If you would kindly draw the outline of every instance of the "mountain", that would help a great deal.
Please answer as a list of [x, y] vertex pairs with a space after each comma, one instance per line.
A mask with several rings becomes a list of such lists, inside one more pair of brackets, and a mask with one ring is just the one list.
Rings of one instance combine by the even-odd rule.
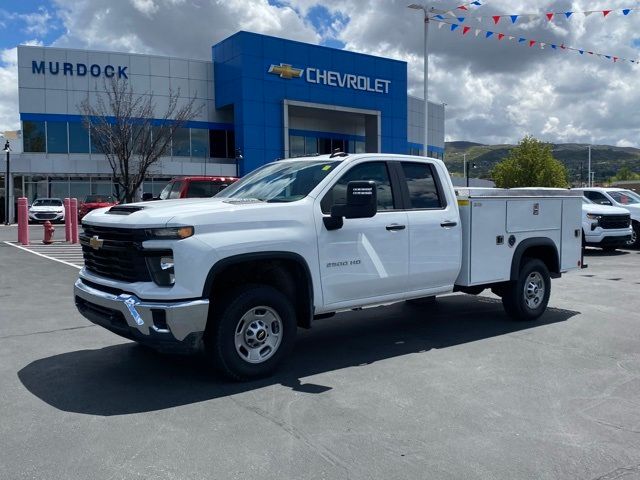
[[[486, 145], [478, 143], [463, 141], [445, 142], [445, 163], [452, 174], [463, 175], [463, 159], [465, 154], [469, 165], [476, 165], [471, 173], [471, 177], [490, 178], [490, 172], [495, 165], [504, 159], [515, 145]], [[602, 182], [615, 175], [619, 169], [625, 166], [635, 172], [640, 173], [640, 149], [629, 147], [619, 147], [607, 145], [592, 145], [591, 162], [592, 169], [595, 173], [595, 182]], [[555, 158], [564, 164], [568, 171], [570, 182], [578, 183], [587, 181], [588, 159], [588, 144], [567, 143], [565, 144], [552, 144], [552, 151]]]

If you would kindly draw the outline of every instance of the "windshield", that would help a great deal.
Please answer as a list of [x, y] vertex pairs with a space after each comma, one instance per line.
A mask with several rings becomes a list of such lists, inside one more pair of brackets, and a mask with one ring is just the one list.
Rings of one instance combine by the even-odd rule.
[[623, 205], [640, 204], [640, 200], [635, 197], [632, 192], [622, 191], [609, 191], [608, 194], [619, 204]]
[[595, 203], [585, 197], [582, 197], [582, 200], [583, 204], [592, 204]]
[[113, 197], [104, 195], [88, 195], [85, 199], [85, 203], [113, 203]]
[[57, 199], [38, 199], [33, 202], [33, 207], [40, 206], [61, 206], [63, 205], [61, 200]]
[[640, 203], [640, 194], [637, 193], [637, 192], [629, 190], [624, 190], [623, 193], [639, 201]]
[[250, 174], [218, 194], [215, 198], [223, 198], [264, 201], [269, 202], [291, 202], [299, 200], [307, 196], [332, 170], [340, 162], [334, 161], [286, 161], [268, 164]]

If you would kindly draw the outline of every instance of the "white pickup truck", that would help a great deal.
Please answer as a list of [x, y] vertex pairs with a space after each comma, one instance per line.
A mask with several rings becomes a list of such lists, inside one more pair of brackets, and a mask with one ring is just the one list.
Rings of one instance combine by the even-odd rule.
[[545, 311], [550, 295], [550, 278], [581, 266], [581, 197], [579, 191], [515, 191], [496, 189], [454, 189], [443, 162], [431, 158], [384, 154], [338, 155], [280, 160], [256, 170], [215, 197], [122, 205], [90, 212], [84, 219], [81, 239], [85, 264], [75, 285], [75, 302], [80, 312], [90, 320], [118, 334], [162, 350], [203, 352], [208, 360], [231, 378], [244, 379], [270, 374], [292, 348], [298, 327], [309, 328], [314, 320], [341, 311], [439, 295], [457, 291], [474, 294], [488, 288], [501, 297], [507, 314], [519, 320], [534, 320]]

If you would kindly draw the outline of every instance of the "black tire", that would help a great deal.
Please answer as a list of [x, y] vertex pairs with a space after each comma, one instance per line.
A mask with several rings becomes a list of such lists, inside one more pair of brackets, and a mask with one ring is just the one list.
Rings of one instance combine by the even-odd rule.
[[[245, 380], [267, 376], [274, 372], [279, 364], [290, 352], [295, 342], [297, 327], [295, 311], [293, 305], [281, 292], [270, 286], [251, 285], [224, 296], [228, 299], [225, 303], [212, 306], [214, 313], [216, 308], [220, 309], [218, 315], [211, 315], [212, 325], [208, 326], [206, 337], [206, 354], [214, 367], [230, 378], [236, 380]], [[250, 340], [260, 345], [257, 340], [263, 330], [265, 332], [262, 338], [262, 346], [247, 349], [246, 337], [253, 336]], [[248, 360], [250, 353], [260, 353], [264, 350], [265, 359], [252, 363]], [[279, 336], [279, 343], [272, 348], [266, 343], [268, 339]], [[242, 345], [238, 348], [235, 343], [238, 334], [246, 341], [239, 340]], [[260, 326], [259, 314], [264, 316], [266, 325]], [[250, 325], [257, 325], [256, 329], [249, 333]]]
[[[518, 278], [516, 281], [511, 281], [505, 286], [502, 301], [504, 309], [509, 316], [516, 320], [528, 321], [537, 319], [545, 312], [549, 299], [551, 288], [550, 276], [546, 266], [540, 259], [523, 259]], [[527, 286], [532, 275], [536, 275], [533, 284], [536, 284], [535, 280], [538, 280], [544, 288], [542, 295], [539, 295], [539, 288], [535, 290], [535, 294], [531, 291], [531, 299], [527, 295]], [[530, 305], [535, 304], [535, 309]]]
[[640, 223], [633, 221], [632, 226], [633, 233], [632, 234], [632, 238], [629, 242], [627, 246], [631, 248], [640, 248]]

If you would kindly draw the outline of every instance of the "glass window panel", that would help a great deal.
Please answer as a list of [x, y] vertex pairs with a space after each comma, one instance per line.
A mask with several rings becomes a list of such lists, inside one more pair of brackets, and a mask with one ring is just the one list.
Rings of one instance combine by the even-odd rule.
[[69, 197], [69, 181], [56, 181], [50, 183], [50, 197], [55, 198], [64, 198]]
[[175, 130], [172, 141], [172, 152], [173, 156], [190, 156], [190, 136], [188, 128], [179, 128]]
[[235, 158], [236, 156], [235, 145], [235, 135], [234, 131], [228, 130], [230, 131], [226, 131], [227, 145], [227, 158]]
[[44, 153], [46, 144], [45, 139], [45, 121], [23, 121], [23, 148], [25, 152], [33, 152]]
[[49, 121], [47, 124], [47, 153], [68, 153], [67, 122], [55, 122]]
[[369, 162], [364, 164], [356, 165], [344, 174], [324, 197], [321, 202], [322, 213], [329, 214], [333, 205], [346, 204], [346, 198], [347, 184], [351, 181], [376, 181], [377, 193], [378, 211], [387, 210], [392, 210], [394, 207], [394, 199], [387, 167], [385, 162]]
[[[227, 145], [226, 130], [210, 130], [209, 132], [210, 154], [212, 158], [227, 158]], [[233, 156], [233, 150], [231, 150], [230, 155]]]
[[402, 167], [407, 184], [412, 209], [422, 209], [441, 208], [442, 204], [432, 172], [429, 164], [403, 162]]
[[70, 181], [70, 197], [79, 199], [81, 202], [87, 195], [91, 194], [91, 185], [89, 181]]
[[325, 138], [319, 138], [318, 141], [318, 153], [321, 154], [327, 154], [331, 153], [331, 139]]
[[318, 142], [316, 137], [305, 137], [305, 153], [308, 155], [313, 155], [318, 153]]
[[91, 194], [113, 195], [113, 184], [109, 181], [99, 181], [97, 182], [95, 181], [91, 183]]
[[301, 136], [291, 135], [289, 136], [290, 143], [290, 152], [289, 157], [299, 157], [305, 155], [305, 138]]
[[208, 149], [209, 139], [208, 130], [200, 129], [191, 129], [191, 151], [192, 157], [196, 157], [203, 158], [208, 156]]
[[89, 153], [89, 135], [87, 131], [82, 123], [71, 122], [68, 124], [69, 134], [69, 153]]
[[353, 153], [366, 153], [365, 150], [365, 142], [363, 141], [356, 141], [355, 144], [355, 152]]

